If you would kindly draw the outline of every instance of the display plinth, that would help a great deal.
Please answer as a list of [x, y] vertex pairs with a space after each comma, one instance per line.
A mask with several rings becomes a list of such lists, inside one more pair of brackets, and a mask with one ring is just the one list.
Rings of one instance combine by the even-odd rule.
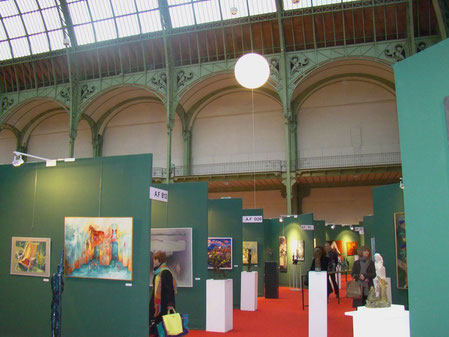
[[327, 281], [328, 275], [326, 271], [318, 272], [314, 272], [310, 271], [308, 276], [309, 282], [309, 337], [327, 337], [327, 319], [322, 319], [327, 317]]
[[257, 309], [258, 280], [258, 274], [257, 270], [252, 272], [241, 272], [241, 300], [240, 309], [244, 311], [256, 311]]
[[206, 331], [215, 332], [226, 332], [233, 329], [233, 279], [219, 280], [208, 279], [206, 283]]
[[[391, 283], [391, 279], [390, 277], [386, 277], [385, 279], [387, 283], [387, 297], [390, 303], [392, 303], [392, 294]], [[374, 286], [377, 291], [378, 288], [378, 279], [376, 278], [372, 281], [374, 282]], [[376, 295], [379, 296], [378, 290], [377, 292], [376, 290]]]
[[265, 272], [264, 276], [265, 286], [265, 298], [279, 298], [279, 278], [278, 263], [273, 261], [269, 261], [265, 262]]
[[359, 307], [357, 311], [346, 312], [345, 315], [353, 317], [353, 337], [380, 337], [378, 336], [387, 337], [410, 337], [409, 312], [405, 310], [404, 306], [400, 305], [393, 305], [388, 308], [373, 308]]

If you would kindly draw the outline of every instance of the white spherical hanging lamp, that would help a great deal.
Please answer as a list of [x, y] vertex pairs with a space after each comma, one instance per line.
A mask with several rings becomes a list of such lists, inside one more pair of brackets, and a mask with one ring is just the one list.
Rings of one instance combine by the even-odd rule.
[[235, 66], [235, 76], [238, 82], [244, 87], [251, 89], [259, 88], [261, 86], [265, 84], [268, 79], [270, 74], [270, 70], [268, 62], [264, 57], [258, 54], [254, 53], [246, 54], [239, 58]]

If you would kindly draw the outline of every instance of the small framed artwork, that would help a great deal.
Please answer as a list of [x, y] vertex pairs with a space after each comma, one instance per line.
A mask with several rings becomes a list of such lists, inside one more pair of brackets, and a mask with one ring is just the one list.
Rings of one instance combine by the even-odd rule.
[[280, 272], [287, 272], [287, 240], [285, 236], [280, 236], [279, 239], [279, 260], [280, 258], [279, 264], [280, 268]]
[[305, 259], [305, 244], [304, 240], [292, 240], [292, 259], [295, 261], [304, 261]]
[[214, 267], [218, 269], [232, 270], [232, 238], [228, 237], [208, 237], [208, 269], [214, 269]]
[[249, 252], [251, 255], [251, 265], [258, 264], [258, 245], [257, 241], [243, 241], [243, 264], [249, 264], [249, 259], [248, 261]]
[[11, 259], [10, 274], [17, 275], [31, 276], [46, 277], [50, 277], [50, 254], [51, 238], [20, 237], [12, 237], [11, 252]]
[[346, 248], [347, 256], [352, 256], [357, 255], [357, 250], [358, 246], [357, 242], [346, 242]]
[[330, 241], [326, 241], [327, 244], [328, 242], [332, 250], [336, 252], [338, 255], [342, 255], [343, 253], [343, 241], [341, 240], [328, 240]]
[[395, 232], [396, 254], [397, 278], [397, 289], [408, 289], [408, 275], [407, 260], [406, 237], [406, 233], [405, 212], [394, 213]]

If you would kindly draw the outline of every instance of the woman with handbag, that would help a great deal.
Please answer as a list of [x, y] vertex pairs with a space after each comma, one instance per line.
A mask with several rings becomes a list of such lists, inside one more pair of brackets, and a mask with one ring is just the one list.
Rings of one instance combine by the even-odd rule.
[[162, 321], [162, 316], [167, 315], [170, 311], [174, 311], [175, 309], [176, 282], [170, 270], [167, 268], [166, 263], [167, 258], [165, 252], [159, 252], [161, 251], [153, 253], [153, 264], [154, 268], [153, 287], [152, 297], [151, 298], [149, 311], [150, 313], [149, 317], [150, 321], [150, 336], [158, 337], [157, 325]]
[[376, 276], [375, 265], [371, 258], [371, 252], [369, 248], [365, 246], [360, 248], [359, 256], [359, 260], [355, 261], [353, 266], [351, 275], [356, 281], [358, 285], [361, 285], [362, 290], [362, 294], [361, 298], [353, 298], [353, 307], [356, 308], [359, 306], [364, 306], [369, 293], [370, 288], [373, 286], [373, 280]]

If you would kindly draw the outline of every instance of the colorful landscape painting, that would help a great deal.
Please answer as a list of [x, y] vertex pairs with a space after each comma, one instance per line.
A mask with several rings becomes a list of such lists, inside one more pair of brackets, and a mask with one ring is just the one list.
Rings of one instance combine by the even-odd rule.
[[248, 249], [252, 250], [251, 251], [251, 264], [253, 265], [258, 264], [258, 245], [257, 241], [243, 241], [243, 264], [248, 264]]
[[305, 259], [305, 252], [304, 248], [305, 244], [304, 240], [292, 240], [292, 259], [295, 260], [300, 261], [304, 261]]
[[280, 272], [287, 272], [287, 241], [285, 236], [280, 236], [279, 239], [279, 260], [280, 258], [279, 264], [280, 268]]
[[133, 218], [129, 217], [115, 218], [89, 217], [65, 217], [65, 232], [64, 236], [65, 252], [65, 270], [66, 276], [73, 277], [90, 278], [132, 281], [133, 269], [132, 257], [133, 247]]
[[396, 255], [397, 275], [397, 289], [408, 289], [408, 275], [407, 260], [406, 237], [406, 233], [405, 212], [394, 213], [395, 227]]
[[45, 277], [50, 277], [50, 252], [51, 238], [19, 237], [12, 237], [11, 252], [11, 259], [10, 274], [19, 275]]
[[219, 269], [232, 269], [232, 238], [224, 237], [208, 237], [208, 269], [214, 269], [214, 265]]
[[346, 246], [347, 256], [352, 256], [357, 255], [357, 248], [358, 246], [357, 242], [346, 242]]

